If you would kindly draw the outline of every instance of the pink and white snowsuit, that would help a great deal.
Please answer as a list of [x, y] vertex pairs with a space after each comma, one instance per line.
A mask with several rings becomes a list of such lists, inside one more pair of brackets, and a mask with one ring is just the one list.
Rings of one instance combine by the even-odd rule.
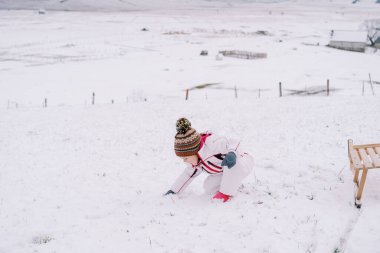
[[[185, 190], [186, 187], [191, 183], [194, 178], [204, 171], [210, 174], [204, 182], [204, 189], [207, 194], [212, 194], [218, 191], [230, 196], [235, 195], [244, 178], [250, 174], [253, 169], [254, 162], [252, 156], [242, 150], [241, 149], [240, 142], [235, 140], [217, 136], [209, 133], [205, 134], [201, 134], [202, 139], [200, 149], [197, 154], [199, 161], [196, 166], [188, 165], [184, 171], [176, 180], [170, 189], [177, 194]], [[236, 163], [232, 168], [222, 167], [221, 164], [226, 154], [232, 151], [237, 155]]]

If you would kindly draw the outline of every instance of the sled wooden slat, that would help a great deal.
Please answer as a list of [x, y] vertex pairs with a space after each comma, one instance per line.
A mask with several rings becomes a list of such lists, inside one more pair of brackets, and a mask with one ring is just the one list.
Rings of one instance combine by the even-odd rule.
[[355, 194], [355, 203], [356, 207], [361, 208], [361, 199], [368, 171], [370, 169], [380, 168], [380, 144], [357, 145], [353, 145], [353, 141], [348, 139], [348, 152], [350, 167], [354, 174]]
[[376, 152], [380, 157], [380, 147], [375, 147]]
[[363, 162], [364, 165], [367, 169], [372, 168], [373, 168], [372, 163], [368, 157], [368, 156], [365, 149], [361, 148], [359, 150], [360, 157]]
[[354, 169], [362, 169], [363, 167], [360, 161], [359, 155], [358, 154], [356, 150], [355, 149], [351, 149], [349, 152], [349, 154], [351, 158], [353, 165], [354, 165]]
[[367, 148], [367, 152], [371, 159], [373, 164], [373, 168], [380, 167], [380, 159], [378, 155], [376, 154], [373, 148]]
[[379, 144], [375, 144], [361, 145], [354, 145], [355, 150], [356, 149], [365, 148], [373, 147], [372, 148], [380, 147], [380, 142]]

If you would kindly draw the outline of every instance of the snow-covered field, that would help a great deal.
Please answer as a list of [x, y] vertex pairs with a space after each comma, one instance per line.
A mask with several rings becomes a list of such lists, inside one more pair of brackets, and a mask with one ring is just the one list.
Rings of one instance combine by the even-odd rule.
[[[380, 5], [367, 0], [355, 5], [341, 1], [286, 1], [278, 3], [234, 3], [209, 1], [185, 7], [137, 11], [119, 12], [73, 12], [49, 11], [39, 16], [35, 10], [0, 10], [0, 178], [0, 253], [31, 252], [269, 252], [314, 252], [347, 253], [380, 252], [380, 170], [369, 170], [361, 211], [354, 207], [352, 175], [348, 165], [347, 139], [352, 138], [355, 143], [380, 142], [380, 123], [379, 52], [353, 53], [325, 47], [331, 30], [358, 30], [364, 20], [380, 18]], [[211, 201], [202, 188], [203, 174], [181, 196], [162, 197], [184, 166], [174, 153], [173, 146], [176, 118], [187, 116], [198, 131], [210, 131], [242, 139], [256, 160], [255, 172], [246, 179], [237, 196], [225, 204]], [[224, 57], [223, 61], [215, 61], [218, 50], [243, 50], [268, 53], [268, 59], [248, 60]], [[291, 91], [324, 90], [328, 78], [332, 90], [329, 97], [323, 92], [313, 96], [291, 96]], [[218, 83], [208, 88], [191, 90], [189, 101], [184, 101], [185, 89], [208, 83]], [[283, 84], [284, 97], [278, 98], [278, 82]], [[374, 83], [374, 97], [368, 82], [370, 72]], [[209, 56], [199, 56], [200, 50], [209, 50]], [[48, 102], [48, 108], [41, 108], [45, 97]], [[238, 100], [234, 96], [234, 86], [238, 87]], [[3, 0], [0, 5], [15, 8]], [[90, 105], [94, 91], [96, 104]], [[363, 80], [365, 89], [362, 97]]]

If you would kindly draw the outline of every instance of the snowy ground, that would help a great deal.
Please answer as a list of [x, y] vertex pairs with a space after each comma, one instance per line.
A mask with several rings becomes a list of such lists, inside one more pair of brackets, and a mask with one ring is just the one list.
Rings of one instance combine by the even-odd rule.
[[[357, 30], [365, 19], [378, 18], [380, 7], [369, 2], [353, 5], [340, 2], [311, 2], [294, 5], [288, 2], [272, 4], [242, 4], [230, 8], [190, 9], [116, 13], [48, 12], [43, 16], [31, 11], [0, 11], [0, 131], [0, 252], [256, 252], [379, 252], [380, 171], [370, 171], [363, 197], [363, 207], [360, 211], [353, 207], [353, 184], [347, 156], [347, 139], [352, 138], [355, 143], [380, 142], [379, 83], [374, 84], [374, 98], [367, 82], [369, 72], [375, 81], [379, 81], [380, 53], [355, 53], [326, 48], [330, 29]], [[225, 204], [212, 202], [202, 191], [203, 175], [195, 181], [182, 196], [162, 197], [184, 166], [173, 152], [174, 123], [179, 116], [187, 116], [199, 132], [208, 130], [242, 139], [255, 158], [256, 167], [233, 200]], [[231, 58], [215, 61], [216, 51], [229, 49], [246, 50], [269, 53], [267, 59], [249, 61]], [[323, 89], [328, 78], [333, 89], [331, 96], [289, 96], [290, 90]], [[184, 101], [184, 89], [207, 83], [219, 83], [215, 89], [191, 90], [189, 101]], [[285, 97], [278, 98], [278, 84], [281, 80]], [[90, 105], [92, 92], [96, 92], [96, 106]], [[202, 49], [210, 50], [207, 57], [198, 56]], [[48, 108], [41, 108], [43, 98], [48, 98]], [[238, 99], [234, 98], [233, 86], [238, 86]], [[258, 35], [256, 31], [268, 31], [270, 36]], [[363, 80], [366, 89], [362, 97]]]
[[[253, 4], [244, 9], [240, 7], [215, 9], [179, 10], [113, 13], [49, 12], [40, 16], [34, 11], [0, 11], [0, 33], [7, 35], [0, 38], [0, 94], [0, 106], [16, 105], [25, 106], [41, 105], [44, 98], [49, 99], [49, 104], [60, 105], [86, 104], [90, 102], [92, 92], [96, 93], [98, 102], [109, 103], [112, 99], [118, 103], [124, 103], [128, 97], [147, 97], [153, 99], [157, 97], [183, 95], [183, 89], [206, 83], [220, 83], [218, 88], [231, 88], [236, 86], [247, 91], [248, 96], [257, 96], [260, 88], [262, 97], [277, 97], [278, 83], [282, 81], [284, 89], [306, 89], [312, 87], [325, 88], [328, 78], [332, 89], [338, 89], [335, 95], [361, 95], [363, 80], [368, 81], [370, 72], [373, 79], [380, 81], [378, 75], [379, 53], [352, 53], [324, 47], [329, 42], [330, 30], [358, 30], [364, 20], [379, 18], [380, 6], [375, 4], [352, 5], [311, 3], [307, 5], [285, 3], [275, 4]], [[268, 53], [268, 59], [247, 61], [227, 57], [222, 61], [216, 61], [215, 56], [219, 50], [243, 50]], [[199, 57], [200, 50], [209, 50], [209, 57]], [[270, 35], [259, 35], [257, 31], [266, 31]], [[148, 28], [149, 32], [142, 32], [141, 28]], [[366, 93], [371, 94], [366, 84]], [[217, 92], [209, 92], [208, 97]]]
[[[353, 205], [353, 189], [352, 176], [348, 167], [346, 140], [353, 137], [357, 142], [370, 142], [380, 136], [378, 115], [379, 99], [340, 99], [332, 98], [292, 98], [229, 102], [214, 100], [203, 103], [173, 100], [164, 105], [158, 102], [119, 105], [59, 107], [35, 109], [2, 110], [1, 124], [0, 233], [1, 241], [0, 252], [201, 252], [332, 252], [336, 249], [348, 252], [376, 252], [379, 238], [378, 212], [380, 192], [377, 186], [380, 182], [380, 171], [370, 171], [363, 199], [364, 204], [361, 213]], [[202, 190], [202, 178], [198, 178], [183, 196], [164, 199], [161, 194], [166, 191], [183, 167], [172, 151], [174, 126], [177, 115], [188, 115], [199, 130], [213, 130], [221, 134], [238, 135], [245, 141], [256, 161], [255, 172], [245, 182], [239, 194], [229, 204], [212, 203]], [[53, 238], [46, 244], [35, 243], [36, 238]]]

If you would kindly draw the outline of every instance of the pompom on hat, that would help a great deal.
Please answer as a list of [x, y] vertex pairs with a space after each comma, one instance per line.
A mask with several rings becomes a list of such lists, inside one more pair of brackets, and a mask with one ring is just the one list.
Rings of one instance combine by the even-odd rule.
[[200, 134], [193, 128], [192, 129], [191, 124], [189, 120], [185, 118], [181, 118], [177, 120], [176, 125], [177, 134], [175, 136], [174, 149], [177, 156], [181, 157], [185, 157], [194, 155], [198, 152], [200, 148], [201, 138]]

